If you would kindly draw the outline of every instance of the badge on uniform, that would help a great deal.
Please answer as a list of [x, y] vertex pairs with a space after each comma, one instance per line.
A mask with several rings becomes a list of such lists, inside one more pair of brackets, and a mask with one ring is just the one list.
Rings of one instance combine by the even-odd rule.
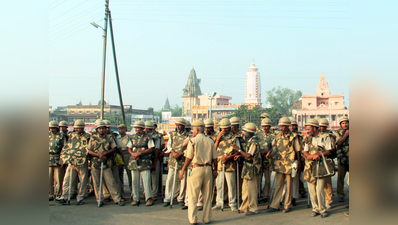
[[88, 143], [86, 142], [88, 141], [84, 140], [82, 141], [83, 145], [86, 145]]
[[192, 170], [190, 170], [188, 174], [189, 174], [190, 177]]

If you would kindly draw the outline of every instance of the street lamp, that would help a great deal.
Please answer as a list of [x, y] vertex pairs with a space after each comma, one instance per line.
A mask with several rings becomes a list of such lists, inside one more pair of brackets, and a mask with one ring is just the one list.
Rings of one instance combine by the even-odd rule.
[[96, 28], [102, 28], [100, 29], [104, 30], [104, 28], [96, 23], [92, 21], [92, 22], [89, 23], [94, 26]]
[[209, 94], [210, 106], [209, 115], [209, 119], [213, 118], [212, 117], [212, 100], [217, 93], [215, 92], [213, 92], [210, 96]]

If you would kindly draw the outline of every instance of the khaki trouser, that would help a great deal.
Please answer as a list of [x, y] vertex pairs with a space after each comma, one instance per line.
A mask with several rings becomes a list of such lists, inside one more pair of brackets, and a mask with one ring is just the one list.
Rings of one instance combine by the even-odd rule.
[[325, 202], [325, 194], [324, 190], [325, 184], [325, 179], [323, 178], [317, 178], [315, 183], [311, 183], [307, 182], [309, 194], [310, 194], [311, 204], [312, 204], [313, 212], [322, 213], [326, 211]]
[[333, 194], [332, 180], [332, 176], [331, 176], [324, 178], [325, 180], [325, 184], [324, 188], [325, 194], [325, 204], [327, 205], [331, 205], [333, 202], [332, 198]]
[[[121, 200], [119, 190], [116, 184], [116, 182], [113, 176], [112, 169], [110, 168], [105, 168], [107, 169], [103, 169], [103, 181], [109, 189], [110, 194], [112, 198], [115, 203], [119, 202]], [[100, 177], [101, 169], [91, 169], [92, 176], [93, 180], [93, 184], [97, 202], [99, 201], [99, 194], [103, 194], [99, 193], [100, 179]]]
[[284, 183], [286, 179], [286, 190], [284, 206], [285, 209], [291, 208], [292, 185], [292, 179], [290, 174], [275, 173], [275, 177], [276, 181], [275, 188], [275, 192], [273, 196], [273, 200], [271, 206], [269, 207], [273, 208], [278, 209], [283, 196], [283, 193]]
[[[201, 191], [200, 190], [197, 202], [197, 206], [199, 207], [203, 206], [203, 196]], [[189, 189], [189, 185], [187, 183], [187, 190], [185, 196], [185, 201], [184, 199], [185, 206], [187, 206], [190, 204], [188, 203], [189, 197], [189, 193], [190, 193]], [[189, 174], [192, 170], [193, 169], [188, 169], [187, 173], [189, 177]], [[214, 187], [214, 182], [213, 185]], [[212, 190], [211, 191], [212, 193]]]
[[[81, 178], [80, 179], [80, 184], [77, 196], [77, 201], [80, 201], [84, 199], [84, 194], [85, 196], [87, 186], [89, 173], [88, 172], [88, 166], [87, 162], [81, 167], [74, 166], [72, 165], [68, 165], [64, 179], [63, 184], [63, 188], [62, 199], [68, 199], [69, 191], [70, 183], [69, 185], [70, 177], [71, 175], [72, 177], [72, 183], [71, 185], [73, 185], [73, 180], [76, 180], [77, 177]], [[72, 192], [73, 186], [72, 186], [71, 193], [72, 195]], [[72, 174], [71, 172], [72, 169]]]
[[[179, 174], [181, 170], [177, 170], [176, 173], [176, 177], [175, 188], [173, 196], [174, 199], [177, 195], [177, 201], [180, 202], [184, 202], [186, 189], [186, 174], [184, 175], [184, 179], [182, 180], [179, 179]], [[169, 167], [168, 169], [168, 173], [166, 183], [165, 195], [164, 202], [170, 202], [171, 200], [171, 193], [173, 186], [175, 169]]]
[[[63, 175], [60, 166], [49, 166], [49, 196], [50, 198], [59, 197], [62, 195], [62, 184], [63, 180], [62, 179]], [[54, 188], [55, 190], [55, 197], [54, 194]]]
[[153, 197], [157, 197], [159, 192], [159, 182], [161, 169], [160, 166], [160, 161], [158, 158], [158, 161], [156, 163], [156, 170], [151, 170], [151, 183], [152, 195]]
[[198, 223], [197, 212], [197, 203], [199, 194], [201, 191], [203, 198], [203, 222], [208, 224], [211, 220], [212, 215], [211, 208], [211, 198], [213, 182], [212, 169], [210, 166], [206, 166], [200, 167], [193, 168], [191, 173], [187, 180], [188, 192], [189, 199], [188, 200], [188, 218], [190, 223]]
[[[112, 173], [113, 176], [118, 190], [118, 192], [121, 196], [121, 190], [122, 186], [119, 177], [119, 170], [118, 166], [114, 165], [111, 169]], [[107, 198], [111, 197], [111, 196], [109, 192], [109, 187], [105, 186], [105, 184], [103, 184], [103, 195]]]
[[[123, 166], [126, 171], [127, 177], [128, 177], [129, 187], [132, 193], [132, 174], [130, 169], [128, 169], [128, 165], [131, 155], [127, 153], [128, 154], [124, 154], [124, 160], [125, 158], [124, 165], [125, 166]], [[124, 176], [123, 173], [125, 171], [122, 171], [121, 185], [124, 187], [123, 176]], [[119, 175], [120, 177], [120, 174]]]
[[140, 198], [139, 199], [140, 185], [140, 177], [142, 177], [142, 181], [144, 189], [146, 201], [150, 198], [152, 198], [151, 182], [150, 175], [150, 170], [133, 170], [131, 171], [132, 175], [132, 180], [133, 178], [132, 185], [133, 189], [132, 194], [133, 200], [139, 202]]
[[257, 176], [253, 176], [252, 180], [243, 179], [242, 190], [242, 203], [239, 210], [243, 212], [245, 212], [250, 211], [254, 213], [258, 213], [258, 178]]
[[338, 165], [338, 169], [337, 186], [337, 193], [339, 198], [343, 198], [345, 197], [344, 188], [344, 181], [346, 173], [349, 172], [349, 165], [339, 163]]
[[[259, 181], [261, 185], [260, 186], [262, 190], [262, 198], [264, 199], [269, 197], [270, 186], [271, 182], [271, 172], [268, 167], [268, 169], [263, 170], [259, 177]], [[264, 187], [262, 187], [263, 180], [263, 178], [265, 182]], [[260, 191], [260, 195], [261, 194], [261, 190], [258, 191]]]
[[222, 189], [223, 184], [226, 180], [227, 185], [223, 185], [225, 190], [226, 186], [228, 187], [228, 193], [229, 205], [231, 208], [231, 210], [235, 210], [237, 209], [236, 196], [236, 171], [228, 172], [218, 171], [218, 175], [216, 181], [217, 194], [216, 201], [216, 205], [218, 206], [222, 206], [224, 199], [222, 198], [226, 196], [222, 196], [220, 195], [224, 193]]

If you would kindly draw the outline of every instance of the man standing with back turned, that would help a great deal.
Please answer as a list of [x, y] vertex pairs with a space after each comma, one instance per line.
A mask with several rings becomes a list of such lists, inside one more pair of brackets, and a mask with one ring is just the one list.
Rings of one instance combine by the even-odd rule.
[[[197, 120], [193, 125], [193, 135], [188, 144], [185, 163], [179, 175], [180, 180], [184, 179], [185, 172], [188, 166], [192, 163], [192, 170], [187, 176], [188, 194], [189, 198], [188, 203], [188, 219], [191, 224], [197, 224], [197, 202], [200, 191], [203, 196], [203, 222], [207, 224], [211, 222], [211, 199], [213, 178], [217, 177], [217, 153], [214, 146], [214, 142], [209, 138], [204, 135], [204, 124], [202, 120]], [[212, 170], [212, 162], [215, 169], [216, 170]]]

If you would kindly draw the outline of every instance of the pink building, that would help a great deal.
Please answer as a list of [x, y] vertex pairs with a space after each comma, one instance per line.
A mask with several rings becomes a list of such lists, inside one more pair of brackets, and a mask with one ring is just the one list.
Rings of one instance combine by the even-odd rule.
[[324, 74], [322, 73], [318, 86], [317, 90], [315, 95], [303, 95], [301, 102], [302, 103], [301, 108], [292, 109], [292, 115], [296, 118], [300, 130], [304, 130], [306, 121], [310, 119], [318, 117], [321, 118], [327, 118], [329, 121], [330, 129], [334, 130], [339, 128], [338, 121], [340, 117], [345, 116], [349, 116], [349, 110], [344, 105], [344, 95], [342, 94], [331, 95], [326, 79]]
[[[229, 101], [232, 100], [232, 97], [220, 95], [215, 95], [212, 100], [212, 106], [223, 105], [228, 105], [230, 104]], [[208, 94], [204, 94], [197, 97], [199, 99], [196, 101], [197, 105], [202, 106], [210, 106], [210, 101], [209, 96]]]

